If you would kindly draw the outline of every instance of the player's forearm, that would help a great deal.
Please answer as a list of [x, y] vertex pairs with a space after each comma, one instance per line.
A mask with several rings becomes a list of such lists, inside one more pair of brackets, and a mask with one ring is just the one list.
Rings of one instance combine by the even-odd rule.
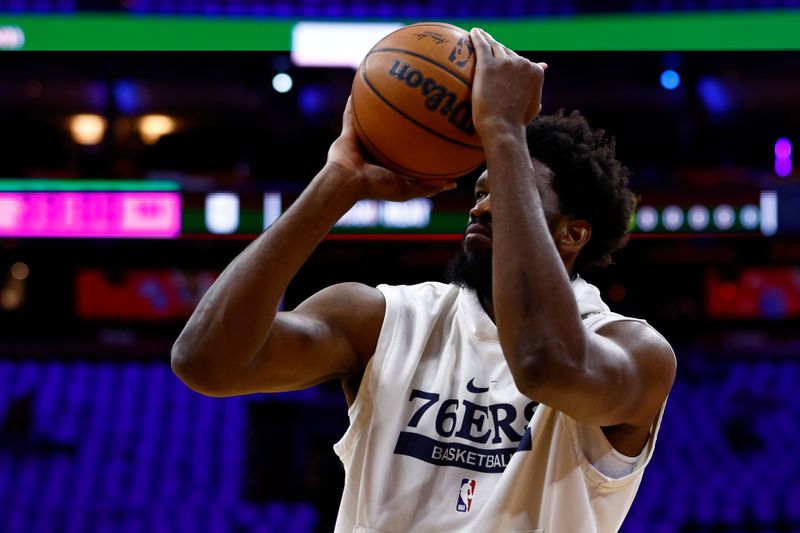
[[288, 210], [268, 229], [231, 262], [203, 297], [173, 346], [172, 363], [177, 373], [192, 380], [222, 382], [247, 368], [265, 341], [275, 318], [280, 300], [288, 285], [309, 256], [335, 223], [359, 198], [359, 190], [346, 172], [334, 165], [327, 165]]
[[534, 394], [555, 377], [561, 376], [565, 368], [580, 366], [585, 352], [586, 340], [569, 278], [549, 230], [524, 137], [524, 129], [510, 132], [503, 130], [491, 136], [485, 146], [492, 188], [493, 282], [493, 303], [500, 342], [517, 384], [523, 393]]

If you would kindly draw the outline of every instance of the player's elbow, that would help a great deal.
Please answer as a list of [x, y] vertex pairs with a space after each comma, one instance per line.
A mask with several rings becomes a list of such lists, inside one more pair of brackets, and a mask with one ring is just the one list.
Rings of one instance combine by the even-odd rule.
[[203, 393], [205, 379], [203, 379], [202, 365], [198, 364], [197, 358], [193, 356], [192, 350], [179, 338], [172, 346], [170, 357], [171, 368], [174, 374], [190, 388], [198, 392]]
[[220, 378], [220, 374], [214, 371], [213, 367], [207, 364], [205, 359], [196, 347], [188, 346], [185, 341], [180, 338], [172, 345], [170, 360], [172, 371], [187, 387], [201, 394], [214, 397], [227, 396], [225, 384]]

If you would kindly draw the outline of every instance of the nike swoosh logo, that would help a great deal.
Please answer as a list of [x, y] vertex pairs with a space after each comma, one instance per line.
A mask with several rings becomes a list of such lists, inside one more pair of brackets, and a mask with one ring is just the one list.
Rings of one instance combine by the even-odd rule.
[[489, 391], [489, 387], [478, 387], [474, 385], [474, 379], [476, 378], [472, 378], [468, 383], [467, 385], [467, 389], [469, 392], [476, 393], [484, 393]]

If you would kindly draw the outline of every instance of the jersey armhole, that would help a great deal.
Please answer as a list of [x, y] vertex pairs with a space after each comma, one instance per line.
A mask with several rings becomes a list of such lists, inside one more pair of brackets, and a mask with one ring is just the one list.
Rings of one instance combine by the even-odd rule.
[[618, 488], [638, 479], [652, 457], [666, 405], [667, 399], [665, 399], [657, 416], [652, 425], [648, 439], [639, 455], [633, 457], [627, 456], [616, 450], [610, 443], [600, 427], [596, 426], [582, 425], [577, 421], [562, 413], [573, 437], [574, 445], [574, 450], [585, 473], [588, 482], [595, 486], [603, 486], [607, 488]]
[[[577, 421], [565, 415], [574, 438], [576, 452], [588, 478], [598, 485], [621, 486], [637, 478], [637, 474], [641, 472], [651, 458], [665, 408], [666, 403], [665, 399], [657, 416], [652, 425], [648, 439], [639, 455], [632, 457], [624, 455], [612, 446], [600, 427], [582, 425]], [[611, 323], [623, 321], [634, 321], [645, 325], [663, 338], [663, 336], [644, 319], [633, 318], [608, 311], [588, 313], [581, 316], [584, 326], [591, 331], [596, 332]]]
[[361, 427], [361, 419], [370, 415], [365, 411], [371, 403], [371, 387], [373, 383], [380, 381], [385, 365], [386, 354], [388, 353], [398, 325], [398, 302], [393, 293], [397, 288], [387, 285], [379, 285], [377, 288], [383, 296], [385, 301], [385, 311], [376, 347], [365, 368], [354, 400], [348, 409], [349, 426], [338, 442], [333, 445], [334, 450], [341, 459], [350, 450], [352, 441]]

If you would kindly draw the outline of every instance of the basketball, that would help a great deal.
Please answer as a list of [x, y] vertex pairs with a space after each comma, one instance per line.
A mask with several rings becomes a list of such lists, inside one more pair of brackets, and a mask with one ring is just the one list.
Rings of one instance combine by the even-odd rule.
[[486, 157], [472, 121], [471, 104], [471, 88], [475, 70], [475, 54], [468, 32], [455, 26], [442, 23], [418, 23], [396, 30], [377, 43], [367, 54], [358, 69], [352, 87], [353, 120], [358, 137], [375, 162], [402, 174], [418, 179], [454, 179], [469, 172], [482, 164]]

